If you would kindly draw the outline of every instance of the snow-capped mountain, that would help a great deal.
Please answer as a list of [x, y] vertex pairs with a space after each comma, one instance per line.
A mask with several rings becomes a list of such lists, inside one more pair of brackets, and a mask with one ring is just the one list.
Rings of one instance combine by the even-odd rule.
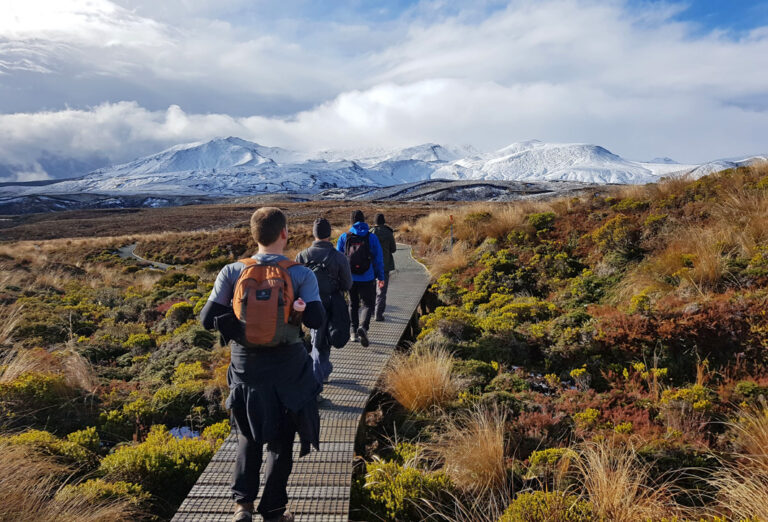
[[720, 171], [728, 169], [751, 165], [760, 162], [768, 161], [768, 155], [757, 155], [744, 158], [733, 158], [716, 160], [698, 166], [694, 169], [690, 171], [689, 176], [697, 178], [704, 176]]
[[50, 194], [159, 195], [166, 196], [231, 196], [281, 192], [296, 193], [315, 193], [332, 188], [381, 187], [438, 179], [523, 181], [527, 182], [566, 181], [596, 184], [615, 183], [645, 183], [657, 181], [660, 176], [689, 173], [700, 175], [753, 160], [723, 161], [700, 165], [681, 165], [663, 157], [648, 163], [629, 161], [597, 145], [545, 143], [534, 140], [512, 144], [493, 152], [481, 153], [468, 146], [454, 147], [431, 143], [395, 150], [298, 152], [276, 147], [268, 147], [234, 137], [176, 146], [161, 152], [123, 164], [97, 170], [83, 176], [42, 186], [14, 185], [0, 187], [0, 195], [19, 196]]

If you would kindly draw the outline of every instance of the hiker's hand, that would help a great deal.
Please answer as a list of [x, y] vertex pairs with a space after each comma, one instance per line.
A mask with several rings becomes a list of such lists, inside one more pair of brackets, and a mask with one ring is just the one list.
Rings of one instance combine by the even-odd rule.
[[385, 280], [379, 280], [378, 283], [378, 287], [382, 289], [384, 288], [385, 284]]
[[293, 302], [293, 309], [298, 312], [302, 312], [304, 311], [306, 307], [306, 303], [304, 302], [302, 298], [299, 298]]

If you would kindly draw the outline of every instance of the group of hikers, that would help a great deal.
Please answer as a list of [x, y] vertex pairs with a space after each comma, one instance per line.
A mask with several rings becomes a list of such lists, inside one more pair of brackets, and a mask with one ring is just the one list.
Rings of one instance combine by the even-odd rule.
[[[235, 502], [234, 522], [252, 521], [260, 484], [260, 471], [265, 443], [267, 452], [263, 491], [256, 511], [268, 522], [290, 522], [295, 519], [287, 509], [287, 485], [293, 462], [292, 447], [297, 432], [301, 443], [300, 457], [309, 453], [311, 447], [319, 448], [319, 403], [325, 401], [320, 394], [332, 371], [330, 355], [332, 345], [341, 349], [350, 339], [368, 347], [370, 320], [383, 321], [390, 273], [395, 269], [393, 254], [396, 250], [393, 231], [386, 223], [383, 214], [376, 214], [376, 226], [370, 229], [361, 210], [352, 212], [350, 229], [338, 238], [335, 247], [331, 241], [332, 227], [327, 219], [318, 217], [313, 226], [314, 242], [292, 261], [284, 255], [288, 239], [287, 219], [279, 208], [264, 207], [255, 211], [250, 220], [251, 232], [259, 250], [255, 255], [227, 265], [220, 271], [200, 317], [205, 328], [218, 330], [232, 351], [227, 376], [230, 392], [225, 404], [231, 413], [238, 440], [237, 456], [233, 472], [232, 497]], [[311, 352], [305, 344], [302, 325], [311, 330]], [[349, 305], [343, 295], [349, 293]]]

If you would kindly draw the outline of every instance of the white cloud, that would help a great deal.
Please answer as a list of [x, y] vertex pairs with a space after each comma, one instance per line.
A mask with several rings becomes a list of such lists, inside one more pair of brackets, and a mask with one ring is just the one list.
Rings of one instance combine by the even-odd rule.
[[[36, 18], [30, 14], [42, 7], [39, 1], [25, 0], [21, 15], [0, 23], [0, 99], [0, 110], [7, 110], [14, 97], [28, 106], [39, 96], [39, 107], [61, 107], [61, 100], [83, 100], [70, 109], [0, 115], [0, 163], [32, 165], [40, 150], [86, 157], [97, 153], [119, 162], [181, 142], [233, 134], [269, 145], [306, 149], [412, 145], [424, 141], [465, 142], [486, 150], [527, 138], [598, 143], [630, 159], [669, 156], [682, 161], [703, 161], [717, 157], [766, 152], [764, 137], [768, 130], [768, 28], [760, 28], [735, 39], [720, 33], [701, 34], [671, 18], [679, 7], [659, 3], [636, 9], [621, 1], [571, 0], [513, 0], [501, 9], [426, 1], [397, 18], [375, 24], [365, 19], [311, 21], [298, 15], [304, 2], [286, 6], [286, 16], [264, 2], [189, 0], [160, 3], [137, 0], [55, 1], [61, 23], [50, 17]], [[54, 88], [38, 92], [12, 83], [29, 81], [23, 74], [55, 78]]]

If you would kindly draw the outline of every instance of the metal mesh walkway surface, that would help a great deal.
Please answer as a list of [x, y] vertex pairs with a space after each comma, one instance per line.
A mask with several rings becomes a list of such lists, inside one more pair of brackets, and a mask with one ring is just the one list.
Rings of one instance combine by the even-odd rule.
[[[332, 349], [331, 358], [333, 365], [330, 383], [325, 385], [323, 395], [327, 400], [321, 407], [320, 449], [302, 458], [295, 458], [288, 489], [289, 502], [288, 509], [294, 513], [297, 521], [345, 521], [349, 519], [349, 506], [355, 438], [365, 406], [387, 362], [401, 338], [422, 298], [428, 284], [429, 277], [424, 267], [413, 259], [408, 245], [399, 245], [395, 257], [397, 270], [391, 274], [384, 322], [373, 321], [369, 332], [370, 346], [364, 349], [359, 343], [349, 342], [343, 349]], [[173, 522], [192, 521], [210, 522], [231, 520], [234, 505], [230, 495], [231, 470], [234, 464], [237, 446], [236, 437], [232, 434], [224, 443], [193, 487], [173, 518]], [[298, 457], [299, 445], [297, 440], [294, 446], [294, 457]]]

